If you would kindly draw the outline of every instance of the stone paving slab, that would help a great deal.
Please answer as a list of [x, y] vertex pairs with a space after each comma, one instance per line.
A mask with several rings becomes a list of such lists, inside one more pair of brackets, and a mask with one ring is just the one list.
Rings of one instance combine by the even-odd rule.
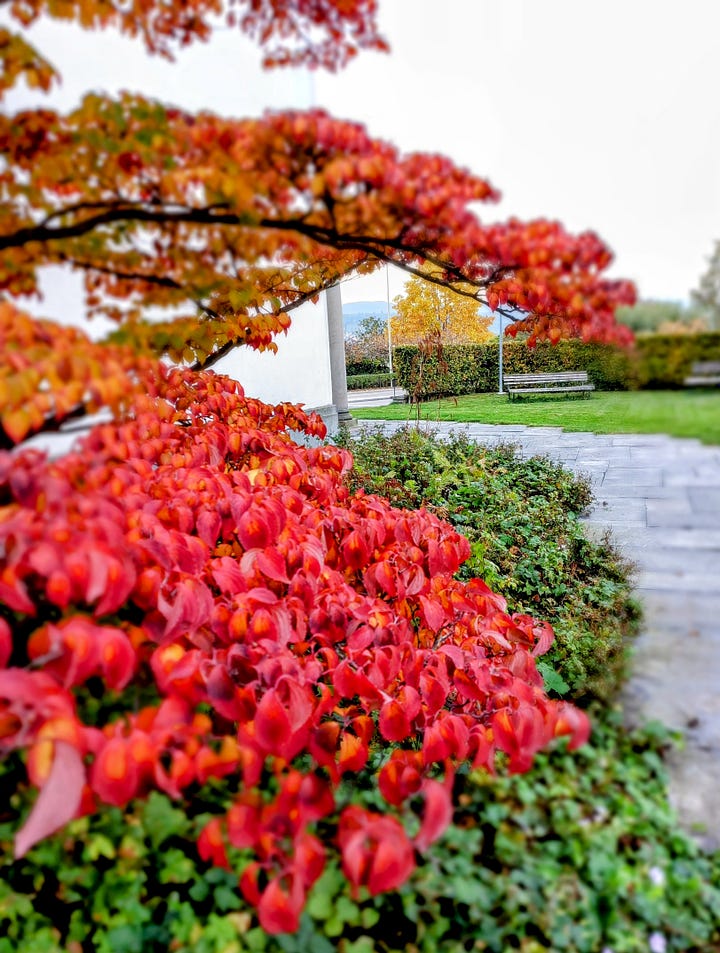
[[676, 547], [671, 549], [660, 546], [635, 547], [625, 545], [623, 549], [624, 555], [632, 561], [642, 560], [645, 571], [662, 570], [679, 573], [690, 572], [705, 572], [710, 574], [715, 586], [720, 576], [720, 551], [714, 550], [700, 550], [693, 548], [684, 548]]
[[720, 530], [714, 529], [662, 528], [659, 533], [658, 528], [650, 529], [644, 524], [642, 527], [627, 527], [616, 534], [616, 540], [621, 550], [624, 546], [655, 547], [660, 546], [670, 549], [676, 548], [680, 549], [695, 548], [705, 550], [716, 551], [720, 546]]
[[640, 466], [635, 467], [615, 466], [611, 462], [607, 470], [603, 481], [603, 485], [617, 486], [618, 484], [623, 485], [646, 486], [650, 487], [662, 485], [662, 474], [656, 467]]

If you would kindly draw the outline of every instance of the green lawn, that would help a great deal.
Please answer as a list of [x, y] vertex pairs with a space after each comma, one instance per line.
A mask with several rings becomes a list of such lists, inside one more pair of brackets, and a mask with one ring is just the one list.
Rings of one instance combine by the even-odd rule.
[[[694, 437], [706, 443], [720, 445], [720, 391], [677, 391], [597, 392], [587, 397], [564, 397], [530, 398], [510, 402], [508, 397], [495, 394], [470, 395], [426, 402], [421, 405], [421, 416], [424, 420], [555, 426], [571, 431], [588, 431], [598, 433], [663, 433], [678, 437]], [[352, 409], [353, 416], [362, 419], [413, 420], [416, 416], [416, 407], [396, 404], [384, 407]]]

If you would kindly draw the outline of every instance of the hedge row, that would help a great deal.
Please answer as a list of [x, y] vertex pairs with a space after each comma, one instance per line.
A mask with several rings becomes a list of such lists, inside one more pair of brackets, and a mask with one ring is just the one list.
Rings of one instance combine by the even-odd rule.
[[381, 373], [372, 373], [347, 375], [347, 385], [348, 389], [360, 389], [392, 386], [392, 377], [388, 371]]
[[[720, 360], [720, 331], [694, 335], [650, 335], [638, 337], [633, 348], [628, 350], [611, 346], [572, 340], [561, 341], [556, 345], [544, 343], [529, 349], [525, 342], [509, 340], [504, 341], [504, 369], [506, 373], [534, 373], [585, 369], [598, 390], [615, 390], [681, 387], [694, 361]], [[498, 345], [494, 342], [490, 344], [445, 346], [443, 354], [444, 368], [436, 357], [421, 359], [417, 348], [408, 346], [394, 348], [394, 365], [398, 384], [415, 394], [417, 382], [420, 375], [419, 395], [425, 397], [498, 391]]]
[[348, 377], [360, 375], [383, 373], [388, 373], [388, 364], [387, 360], [376, 360], [368, 358], [361, 360], [346, 360], [346, 373]]
[[636, 348], [639, 358], [638, 375], [640, 386], [655, 388], [682, 386], [684, 378], [688, 375], [693, 363], [699, 361], [720, 361], [720, 332], [705, 332], [691, 335], [649, 335], [637, 337]]

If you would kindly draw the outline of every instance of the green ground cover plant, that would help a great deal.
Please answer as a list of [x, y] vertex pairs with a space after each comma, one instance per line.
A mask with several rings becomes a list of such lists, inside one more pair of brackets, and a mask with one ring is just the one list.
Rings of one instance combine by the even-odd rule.
[[[674, 437], [694, 438], [708, 444], [720, 444], [720, 390], [695, 390], [691, 391], [650, 391], [593, 393], [588, 399], [561, 397], [542, 397], [510, 402], [507, 396], [495, 394], [477, 394], [454, 398], [429, 400], [420, 404], [420, 419], [430, 421], [478, 422], [488, 424], [521, 424], [531, 426], [557, 426], [569, 431], [607, 433], [664, 433]], [[408, 405], [391, 405], [371, 408], [353, 408], [353, 415], [359, 419], [413, 420], [417, 418], [417, 407]]]
[[[335, 862], [329, 865], [311, 892], [297, 934], [267, 935], [237, 888], [237, 875], [201, 860], [194, 841], [207, 820], [233, 798], [238, 781], [218, 778], [183, 810], [163, 793], [75, 820], [59, 835], [39, 843], [20, 861], [11, 862], [11, 840], [23, 802], [19, 792], [3, 807], [0, 824], [0, 953], [424, 953], [478, 951], [613, 953], [713, 953], [720, 945], [720, 854], [706, 855], [680, 830], [668, 805], [663, 754], [674, 739], [658, 725], [627, 733], [611, 705], [593, 702], [590, 707], [594, 735], [582, 749], [568, 754], [563, 743], [539, 757], [529, 774], [491, 778], [483, 772], [460, 771], [456, 781], [454, 823], [400, 890], [371, 898], [365, 887], [353, 892]], [[588, 701], [592, 677], [582, 672], [587, 646], [607, 640], [616, 656], [620, 650], [601, 621], [617, 612], [623, 634], [631, 633], [636, 610], [630, 598], [627, 571], [608, 543], [574, 547], [576, 515], [589, 501], [589, 487], [546, 459], [519, 460], [511, 447], [478, 450], [462, 435], [447, 443], [410, 430], [388, 438], [372, 433], [350, 441], [358, 461], [350, 485], [383, 490], [397, 505], [428, 506], [455, 520], [474, 540], [472, 561], [476, 572], [481, 567], [514, 606], [522, 607], [526, 589], [514, 560], [501, 561], [482, 532], [482, 522], [501, 527], [499, 534], [518, 534], [534, 554], [538, 574], [552, 580], [533, 603], [534, 614], [562, 629], [563, 603], [577, 591], [596, 592], [601, 611], [583, 618], [592, 637], [581, 652], [576, 644], [555, 655], [546, 675], [549, 687]], [[380, 796], [371, 782], [375, 764], [352, 780], [352, 801], [373, 810]], [[15, 754], [0, 764], [0, 788], [14, 791], [21, 758]]]

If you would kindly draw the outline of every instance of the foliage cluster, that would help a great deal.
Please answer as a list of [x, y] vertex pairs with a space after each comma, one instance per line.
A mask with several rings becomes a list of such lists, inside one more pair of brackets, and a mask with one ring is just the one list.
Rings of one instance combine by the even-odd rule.
[[[627, 342], [630, 333], [614, 324], [615, 307], [635, 300], [631, 284], [605, 278], [612, 254], [595, 234], [569, 235], [557, 221], [482, 223], [473, 209], [499, 196], [489, 182], [436, 155], [404, 154], [353, 124], [315, 110], [237, 119], [187, 111], [133, 93], [88, 95], [70, 112], [39, 108], [1, 114], [0, 290], [7, 297], [38, 294], [41, 268], [60, 264], [84, 275], [86, 314], [105, 314], [119, 324], [113, 344], [93, 346], [80, 334], [26, 317], [0, 302], [0, 443], [0, 493], [0, 741], [17, 866], [7, 876], [34, 901], [3, 907], [17, 933], [17, 909], [50, 911], [30, 948], [62, 942], [67, 949], [144, 950], [152, 943], [219, 950], [296, 931], [317, 878], [336, 871], [343, 893], [373, 898], [402, 885], [451, 821], [457, 777], [470, 770], [525, 772], [540, 748], [565, 735], [575, 748], [588, 734], [583, 712], [547, 696], [535, 662], [552, 642], [548, 624], [508, 608], [482, 581], [455, 578], [470, 546], [452, 527], [427, 511], [403, 511], [370, 494], [349, 495], [342, 479], [350, 460], [342, 450], [293, 444], [289, 430], [320, 438], [323, 427], [294, 406], [269, 407], [245, 397], [237, 383], [203, 371], [238, 343], [271, 350], [291, 311], [352, 271], [370, 272], [386, 259], [415, 274], [431, 258], [440, 284], [468, 291], [491, 308], [523, 309], [533, 341], [576, 335]], [[144, 0], [140, 3], [25, 0], [4, 5], [12, 28], [0, 27], [1, 93], [22, 79], [47, 90], [59, 77], [21, 31], [46, 15], [142, 37], [149, 51], [167, 56], [210, 35], [219, 17], [260, 41], [266, 62], [340, 67], [361, 48], [382, 49], [374, 0]], [[52, 852], [56, 844], [81, 859], [120, 863], [115, 899], [92, 878], [56, 860], [47, 878], [24, 866], [32, 849]], [[67, 455], [54, 461], [17, 444], [98, 409], [108, 414]], [[151, 883], [131, 867], [147, 842], [175, 860]], [[202, 919], [189, 925], [176, 889], [187, 856], [201, 865], [188, 892]], [[252, 911], [227, 932], [211, 908]], [[147, 886], [162, 885], [160, 905], [137, 910]], [[78, 918], [90, 889], [93, 917], [80, 940]], [[137, 845], [133, 814], [154, 791]], [[90, 834], [107, 820], [114, 839]], [[373, 927], [356, 903], [349, 915]]]
[[720, 360], [720, 331], [689, 335], [651, 335], [639, 337], [636, 343], [638, 356], [636, 373], [639, 386], [655, 389], [679, 387], [683, 385], [684, 378], [688, 375], [694, 362]]
[[[233, 777], [240, 786], [199, 834], [199, 855], [240, 875], [240, 887], [267, 933], [294, 932], [311, 886], [335, 856], [350, 884], [378, 893], [398, 887], [452, 819], [452, 779], [463, 764], [494, 771], [498, 759], [519, 773], [530, 768], [534, 754], [558, 736], [570, 735], [575, 746], [588, 735], [587, 718], [571, 704], [548, 699], [535, 663], [553, 641], [550, 626], [526, 614], [506, 611], [506, 602], [479, 579], [459, 580], [454, 574], [471, 553], [468, 543], [452, 526], [426, 510], [399, 510], [378, 496], [350, 493], [342, 481], [352, 458], [336, 446], [299, 447], [287, 430], [323, 437], [324, 425], [292, 405], [271, 407], [245, 397], [238, 383], [217, 374], [164, 367], [159, 361], [152, 371], [157, 392], [126, 399], [124, 416], [95, 427], [65, 456], [50, 461], [37, 451], [0, 453], [0, 752], [24, 758], [26, 807], [14, 844], [18, 857], [73, 819], [160, 789], [190, 810], [211, 779]], [[379, 795], [373, 811], [361, 809], [345, 791], [347, 778], [365, 772]], [[23, 319], [30, 352], [45, 341], [46, 323]]]
[[[570, 756], [563, 748], [538, 756], [535, 767], [523, 775], [489, 778], [484, 771], [459, 769], [454, 778], [454, 821], [402, 886], [374, 897], [365, 885], [353, 891], [335, 856], [309, 892], [297, 932], [273, 936], [259, 926], [254, 908], [237, 889], [237, 875], [215, 865], [195, 846], [204, 829], [238, 797], [237, 776], [215, 777], [179, 805], [161, 791], [73, 820], [62, 833], [37, 845], [22, 860], [10, 860], [12, 835], [25, 808], [22, 761], [14, 754], [0, 768], [3, 790], [15, 790], [0, 824], [0, 953], [167, 953], [385, 953], [515, 949], [529, 953], [546, 951], [635, 953], [661, 947], [671, 953], [707, 953], [720, 939], [720, 855], [706, 856], [678, 829], [667, 802], [662, 753], [670, 739], [657, 729], [626, 735], [613, 715], [594, 710], [592, 741]], [[588, 487], [545, 460], [520, 461], [509, 447], [476, 452], [462, 436], [448, 444], [410, 431], [388, 439], [372, 435], [355, 440], [358, 468], [344, 479], [372, 485], [385, 477], [387, 493], [399, 504], [422, 502], [463, 520], [464, 530], [485, 521], [497, 530], [496, 516], [521, 507], [524, 496], [549, 499], [551, 511], [565, 509], [569, 523], [588, 500]], [[611, 550], [601, 545], [581, 553], [588, 592], [610, 582], [616, 605], [627, 602], [627, 581]], [[372, 814], [384, 808], [369, 766], [346, 777], [337, 796]], [[569, 531], [559, 514], [537, 506], [520, 515], [520, 525], [530, 516], [543, 543], [531, 543], [541, 571], [547, 570], [549, 534]], [[502, 585], [503, 574], [515, 572], [511, 561], [493, 568], [487, 549], [476, 544], [472, 558]], [[572, 665], [559, 656], [544, 674], [562, 691], [561, 677], [573, 680]], [[557, 590], [543, 593], [544, 604], [556, 624], [562, 620]], [[473, 522], [472, 511], [486, 498], [490, 500], [483, 518]], [[572, 572], [561, 586], [572, 599]], [[482, 490], [463, 500], [462, 487], [478, 490]], [[240, 849], [237, 858], [246, 865], [250, 852]]]
[[630, 594], [629, 567], [609, 542], [593, 543], [585, 537], [577, 516], [591, 501], [590, 486], [547, 458], [522, 459], [513, 446], [483, 447], [459, 431], [445, 438], [405, 426], [389, 434], [379, 429], [340, 439], [352, 452], [356, 464], [348, 477], [352, 487], [385, 494], [395, 505], [428, 508], [456, 526], [471, 542], [471, 557], [460, 571], [463, 576], [479, 575], [496, 591], [503, 594], [512, 610], [536, 615], [551, 622], [557, 638], [540, 665], [550, 687], [563, 685], [563, 693], [582, 703], [593, 697], [608, 699], [617, 691], [623, 674], [626, 645], [637, 623], [637, 606]]
[[441, 278], [442, 270], [427, 264], [422, 267], [422, 274], [411, 277], [405, 284], [404, 293], [394, 299], [394, 313], [391, 318], [392, 338], [399, 345], [416, 345], [429, 336], [436, 336], [444, 345], [478, 343], [491, 338], [489, 327], [493, 318], [482, 314], [478, 300], [473, 296], [471, 287], [464, 289], [470, 296], [459, 294], [429, 280], [437, 275]]
[[[504, 368], [507, 373], [533, 373], [569, 370], [586, 370], [598, 390], [614, 390], [681, 387], [694, 361], [720, 359], [720, 332], [709, 332], [698, 334], [676, 335], [645, 335], [638, 337], [631, 349], [573, 339], [529, 347], [525, 341], [504, 341]], [[470, 394], [498, 391], [498, 343], [495, 339], [491, 345], [448, 346], [443, 349], [442, 362], [432, 355], [423, 358], [421, 397]], [[418, 353], [415, 347], [399, 347], [394, 350], [394, 364], [399, 384], [414, 394], [417, 381]]]
[[[365, 888], [352, 895], [338, 867], [331, 863], [312, 890], [297, 933], [271, 936], [261, 930], [230, 873], [201, 860], [193, 846], [199, 829], [227, 794], [219, 781], [197, 814], [181, 810], [161, 793], [72, 822], [62, 836], [45, 841], [16, 863], [0, 862], [0, 953], [168, 953], [397, 953], [401, 951], [463, 953], [467, 950], [587, 953], [642, 953], [659, 945], [670, 953], [709, 953], [720, 940], [720, 854], [702, 855], [691, 839], [679, 832], [668, 804], [662, 754], [672, 739], [656, 727], [625, 734], [614, 715], [594, 712], [592, 741], [571, 756], [561, 749], [539, 756], [536, 766], [525, 776], [496, 778], [490, 785], [480, 773], [458, 775], [456, 784], [459, 807], [454, 823], [434, 848], [432, 859], [421, 862], [408, 882], [396, 892], [371, 897]], [[0, 823], [0, 845], [6, 859], [12, 827]], [[356, 792], [359, 802], [372, 809], [372, 794], [366, 788]], [[5, 781], [11, 768], [7, 763], [1, 769]]]
[[369, 375], [383, 373], [388, 374], [388, 361], [378, 361], [363, 358], [346, 362], [346, 375], [348, 379], [359, 376]]

